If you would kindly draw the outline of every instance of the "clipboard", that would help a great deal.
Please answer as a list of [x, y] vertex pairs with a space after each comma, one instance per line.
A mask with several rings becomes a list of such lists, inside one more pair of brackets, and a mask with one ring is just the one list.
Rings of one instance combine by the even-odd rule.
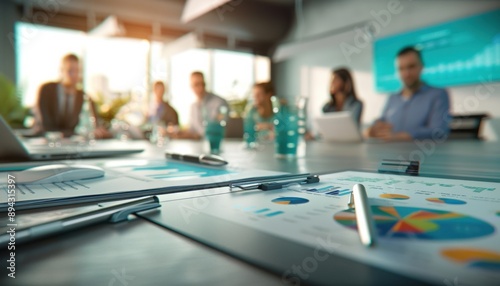
[[[347, 205], [343, 207], [337, 203], [325, 204], [323, 209], [317, 206], [316, 202], [327, 200], [326, 190], [308, 193], [298, 189], [287, 190], [230, 192], [202, 198], [205, 202], [200, 205], [200, 198], [172, 201], [162, 201], [162, 212], [140, 216], [158, 225], [219, 250], [256, 266], [273, 272], [281, 277], [284, 283], [331, 284], [393, 285], [404, 283], [408, 285], [440, 284], [457, 280], [465, 284], [472, 282], [484, 285], [494, 285], [500, 278], [500, 274], [487, 268], [498, 264], [470, 266], [471, 262], [456, 260], [460, 255], [479, 256], [500, 254], [500, 237], [494, 230], [500, 228], [500, 219], [494, 211], [496, 206], [500, 209], [500, 184], [473, 180], [460, 180], [443, 177], [412, 176], [355, 171], [321, 175], [321, 184], [331, 183], [329, 177], [348, 175], [354, 180], [343, 182], [353, 183], [360, 176], [365, 178], [372, 207], [388, 207], [387, 211], [416, 212], [428, 209], [427, 215], [441, 216], [462, 215], [451, 221], [458, 225], [463, 221], [479, 228], [476, 234], [454, 233], [450, 235], [464, 236], [460, 239], [448, 237], [442, 232], [416, 234], [407, 230], [406, 234], [389, 238], [387, 232], [379, 238], [380, 245], [373, 249], [367, 249], [362, 246], [346, 211]], [[387, 192], [372, 189], [378, 184], [396, 185], [398, 180], [428, 191], [408, 196], [408, 190], [399, 195], [395, 191]], [[498, 201], [488, 206], [489, 215], [474, 215], [466, 208], [478, 203], [482, 196], [484, 201], [492, 198]], [[348, 197], [342, 191], [330, 197], [331, 201], [347, 203]], [[443, 192], [436, 191], [436, 187], [453, 189], [449, 194], [455, 193], [458, 197], [446, 197]], [[322, 217], [326, 223], [318, 225], [301, 217]], [[302, 209], [301, 215], [287, 216], [287, 214]], [[460, 197], [458, 186], [470, 197]], [[384, 257], [395, 258], [395, 262], [384, 261]], [[414, 260], [405, 260], [405, 251]], [[420, 251], [411, 251], [412, 247], [424, 248]], [[276, 224], [268, 224], [272, 220], [281, 220]], [[413, 204], [411, 199], [417, 199], [420, 204]], [[306, 242], [302, 234], [311, 239]], [[314, 185], [305, 187], [314, 190]], [[301, 229], [302, 225], [311, 226]]]
[[[24, 184], [18, 183], [16, 178], [9, 183], [8, 176], [14, 170], [19, 171], [32, 167], [28, 164], [5, 164], [0, 167], [0, 189], [7, 194], [0, 201], [0, 212], [6, 212], [9, 202], [15, 197], [16, 210], [21, 210], [98, 202], [136, 198], [146, 196], [186, 192], [228, 186], [232, 184], [243, 184], [257, 180], [265, 182], [280, 179], [294, 179], [308, 174], [291, 174], [262, 170], [245, 170], [234, 168], [218, 168], [210, 166], [198, 165], [186, 162], [172, 162], [164, 160], [140, 160], [136, 162], [125, 159], [123, 165], [118, 161], [116, 166], [107, 167], [105, 162], [101, 160], [89, 161], [87, 164], [101, 166], [106, 172], [104, 177], [91, 179], [71, 180], [61, 182], [42, 184]], [[8, 192], [9, 185], [15, 185], [14, 191]], [[64, 163], [55, 161], [52, 163]]]

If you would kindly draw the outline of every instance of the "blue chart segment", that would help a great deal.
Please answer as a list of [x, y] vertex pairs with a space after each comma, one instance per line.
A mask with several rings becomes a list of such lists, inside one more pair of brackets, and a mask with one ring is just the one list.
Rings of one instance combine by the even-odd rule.
[[284, 211], [278, 211], [267, 208], [261, 208], [254, 206], [245, 206], [235, 205], [234, 208], [250, 214], [254, 214], [260, 217], [273, 217], [285, 213]]
[[341, 196], [348, 195], [352, 192], [351, 191], [350, 189], [341, 189], [340, 191], [339, 189], [337, 193], [327, 193], [327, 195], [334, 195]]
[[461, 200], [448, 198], [427, 198], [426, 200], [431, 202], [445, 204], [461, 205], [466, 204], [466, 202]]
[[266, 217], [271, 217], [284, 213], [283, 211], [276, 211], [274, 212], [273, 212], [265, 214]]
[[193, 178], [197, 178], [215, 176], [227, 174], [232, 172], [222, 169], [218, 169], [208, 168], [201, 166], [196, 166], [188, 164], [179, 163], [175, 162], [169, 162], [159, 163], [155, 162], [155, 164], [151, 164], [146, 166], [137, 166], [133, 167], [130, 171], [136, 174], [145, 176], [154, 179], [171, 180]]
[[271, 217], [284, 213], [283, 211], [272, 211], [271, 209], [267, 208], [262, 208], [264, 209], [259, 209], [255, 211], [253, 211], [254, 214], [263, 215], [267, 217]]
[[305, 191], [315, 193], [321, 193], [326, 195], [335, 196], [341, 196], [345, 195], [350, 194], [351, 190], [347, 189], [340, 189], [340, 187], [330, 186], [323, 186], [325, 187], [320, 187], [308, 189]]
[[296, 197], [283, 197], [281, 198], [273, 199], [272, 202], [277, 204], [288, 205], [304, 204], [309, 202], [309, 200], [304, 198]]
[[318, 187], [305, 190], [308, 192], [319, 193], [325, 193], [336, 192], [338, 191], [338, 187], [332, 186], [325, 186], [323, 187]]
[[[493, 226], [484, 221], [465, 215], [459, 213], [437, 210], [406, 207], [380, 206], [372, 206], [372, 211], [379, 237], [390, 238], [422, 239], [427, 240], [447, 240], [464, 239], [480, 237], [492, 234], [495, 230]], [[334, 215], [334, 220], [339, 223], [352, 229], [357, 229], [356, 219], [354, 210], [345, 210]]]

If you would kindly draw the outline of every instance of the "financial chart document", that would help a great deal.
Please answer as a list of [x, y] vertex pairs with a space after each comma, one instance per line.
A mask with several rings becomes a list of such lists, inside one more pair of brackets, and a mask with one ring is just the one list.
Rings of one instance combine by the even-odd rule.
[[[457, 281], [462, 285], [497, 285], [500, 280], [500, 197], [500, 183], [393, 175], [350, 171], [320, 176], [321, 183], [306, 185], [293, 185], [285, 189], [272, 191], [248, 191], [245, 195], [227, 194], [212, 197], [206, 207], [197, 209], [197, 213], [234, 223], [287, 240], [293, 241], [314, 248], [321, 245], [325, 251], [416, 278], [440, 284], [451, 285]], [[369, 249], [361, 244], [357, 230], [355, 212], [347, 206], [352, 185], [362, 183], [367, 191], [377, 232], [377, 245]], [[164, 208], [188, 212], [191, 205], [188, 200], [167, 203]], [[157, 224], [166, 224], [159, 218]], [[181, 223], [176, 228], [183, 228]]]

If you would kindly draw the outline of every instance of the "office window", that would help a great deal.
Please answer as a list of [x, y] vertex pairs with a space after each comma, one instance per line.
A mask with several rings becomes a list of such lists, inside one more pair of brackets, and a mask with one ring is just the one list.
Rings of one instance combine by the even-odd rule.
[[36, 25], [22, 22], [18, 22], [15, 27], [16, 37], [17, 65], [17, 87], [22, 99], [23, 106], [34, 106], [39, 88], [45, 82], [59, 80], [61, 58], [68, 53], [73, 53], [82, 58], [84, 53], [86, 37], [85, 33], [67, 29], [56, 28], [40, 25]]
[[60, 63], [63, 56], [69, 53], [73, 53], [80, 57], [82, 66], [82, 81], [85, 92], [92, 94], [105, 91], [120, 94], [136, 93], [145, 94], [147, 87], [147, 75], [149, 43], [145, 40], [121, 38], [113, 38], [91, 37], [82, 32], [20, 22], [16, 24], [18, 60], [18, 87], [22, 95], [24, 106], [34, 106], [39, 86], [45, 82], [59, 80]]
[[148, 55], [149, 45], [148, 41], [144, 40], [121, 38], [88, 37], [86, 48], [84, 73], [86, 90], [94, 92], [100, 92], [96, 90], [97, 86], [93, 86], [94, 79], [104, 77], [107, 82], [107, 87], [111, 92], [124, 94], [131, 93], [135, 93], [146, 94], [148, 84], [147, 79]]
[[193, 49], [172, 56], [170, 60], [170, 88], [171, 102], [178, 113], [180, 124], [185, 125], [189, 124], [190, 105], [195, 101], [195, 96], [190, 87], [190, 74], [194, 71], [200, 71], [204, 73], [207, 86], [207, 90], [211, 90], [210, 55], [211, 51], [200, 49]]
[[190, 106], [195, 100], [195, 96], [190, 89], [189, 78], [191, 72], [198, 70], [204, 72], [208, 90], [228, 100], [239, 100], [246, 99], [250, 97], [251, 88], [255, 82], [270, 81], [270, 59], [263, 56], [256, 56], [252, 54], [220, 50], [193, 49], [172, 56], [169, 63], [170, 85], [170, 96], [172, 105], [176, 108], [179, 114], [179, 119], [182, 125], [189, 125], [189, 118]]
[[271, 80], [271, 75], [270, 64], [271, 66], [270, 60], [268, 57], [260, 56], [255, 56], [255, 63], [254, 67], [255, 69], [254, 73], [255, 81], [256, 83], [261, 82], [266, 82]]
[[191, 90], [189, 80], [190, 74], [194, 71], [200, 71], [205, 74], [207, 89], [228, 100], [241, 100], [249, 98], [252, 86], [255, 82], [270, 81], [270, 58], [246, 53], [218, 50], [194, 49], [171, 55], [165, 53], [165, 44], [161, 42], [127, 38], [90, 36], [83, 32], [18, 22], [16, 26], [18, 60], [18, 81], [17, 85], [25, 106], [34, 106], [39, 86], [45, 82], [59, 80], [60, 59], [66, 54], [73, 53], [80, 57], [82, 65], [82, 82], [84, 90], [94, 98], [101, 95], [108, 101], [117, 97], [130, 97], [131, 102], [120, 112], [126, 120], [135, 125], [142, 123], [142, 117], [146, 114], [152, 98], [152, 82], [159, 80], [165, 81], [167, 88], [166, 97], [178, 112], [181, 125], [185, 126], [189, 125], [190, 106], [195, 100], [195, 96]]
[[156, 41], [152, 41], [150, 44], [150, 67], [149, 72], [150, 82], [153, 83], [156, 81], [162, 81], [166, 84], [169, 78], [169, 67], [168, 63], [169, 63], [168, 59], [164, 52], [164, 43]]
[[213, 92], [227, 99], [242, 99], [247, 97], [254, 80], [254, 56], [251, 54], [227, 51], [219, 50], [215, 50], [213, 53]]
[[148, 114], [152, 109], [154, 105], [153, 86], [156, 81], [162, 81], [165, 85], [166, 89], [164, 97], [165, 100], [171, 101], [170, 91], [169, 76], [169, 72], [168, 59], [164, 52], [164, 43], [157, 41], [150, 41], [149, 60], [149, 73], [147, 76], [149, 84], [147, 88], [147, 92], [143, 102], [145, 103], [139, 108], [142, 110], [142, 114]]
[[144, 106], [146, 101], [149, 90], [148, 67], [150, 43], [146, 40], [123, 38], [94, 37], [90, 36], [87, 39], [87, 45], [85, 57], [84, 77], [85, 81], [85, 90], [90, 96], [103, 98], [106, 105], [111, 105], [114, 99], [121, 98], [127, 100], [127, 104], [121, 108], [115, 118], [124, 119], [133, 124], [138, 125], [142, 123], [145, 112]]

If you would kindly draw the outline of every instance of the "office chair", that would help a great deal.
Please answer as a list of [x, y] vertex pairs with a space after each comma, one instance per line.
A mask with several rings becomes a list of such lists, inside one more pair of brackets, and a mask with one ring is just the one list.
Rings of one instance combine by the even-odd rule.
[[484, 113], [480, 114], [458, 115], [453, 115], [450, 124], [450, 133], [447, 139], [471, 139], [480, 140], [480, 133], [482, 125], [483, 120], [489, 118], [489, 115]]

